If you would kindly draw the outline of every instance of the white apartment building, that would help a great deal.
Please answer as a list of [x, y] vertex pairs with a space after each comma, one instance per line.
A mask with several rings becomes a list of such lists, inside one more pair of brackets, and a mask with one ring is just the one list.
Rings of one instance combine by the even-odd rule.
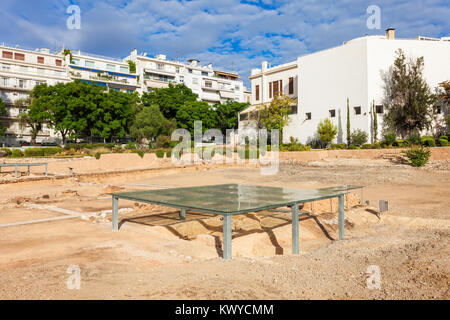
[[251, 74], [249, 78], [251, 82], [251, 91], [247, 93], [250, 98], [250, 103], [251, 105], [240, 113], [239, 132], [241, 133], [241, 137], [251, 132], [255, 127], [255, 119], [258, 107], [270, 103], [274, 97], [280, 94], [283, 94], [288, 96], [294, 100], [294, 104], [292, 107], [291, 114], [297, 114], [298, 82], [298, 72], [297, 61], [287, 63], [275, 66], [269, 66], [268, 62], [264, 61], [262, 64], [261, 69], [252, 69]]
[[[20, 113], [26, 111], [26, 105], [18, 105], [17, 101], [27, 99], [31, 91], [36, 84], [46, 83], [49, 85], [53, 85], [70, 81], [67, 72], [64, 57], [60, 54], [51, 53], [49, 49], [38, 49], [34, 50], [22, 48], [18, 46], [10, 46], [3, 44], [0, 47], [0, 98], [6, 103], [7, 115], [1, 118], [2, 124], [7, 127], [6, 136], [0, 139], [0, 144], [13, 145], [17, 144], [19, 140], [30, 141], [30, 136], [28, 128], [20, 124], [18, 118]], [[46, 140], [55, 134], [45, 126], [38, 137], [39, 141]]]
[[139, 89], [137, 73], [131, 73], [130, 70], [129, 65], [125, 60], [101, 56], [94, 54], [84, 53], [80, 51], [72, 52], [72, 59], [69, 63], [69, 55], [66, 56], [69, 71], [69, 75], [72, 80], [79, 80], [91, 84], [95, 84], [103, 86], [110, 90], [115, 90], [125, 92], [133, 92]]
[[244, 87], [237, 74], [213, 69], [212, 64], [205, 66], [199, 65], [199, 61], [194, 59], [189, 60], [187, 64], [177, 61], [168, 60], [165, 55], [160, 54], [154, 57], [149, 57], [145, 54], [138, 55], [136, 48], [124, 60], [130, 60], [135, 62], [137, 71], [139, 77], [140, 93], [149, 92], [156, 88], [164, 88], [168, 87], [170, 83], [176, 84], [183, 83], [195, 93], [198, 95], [198, 99], [212, 104], [217, 103], [223, 103], [229, 99], [241, 102], [244, 102]]
[[[284, 128], [283, 139], [286, 143], [291, 136], [297, 138], [303, 143], [315, 135], [319, 122], [326, 118], [331, 119], [338, 128], [338, 134], [335, 142], [341, 143], [346, 141], [347, 98], [349, 97], [351, 130], [360, 129], [368, 132], [369, 142], [373, 140], [372, 119], [372, 102], [375, 101], [377, 115], [379, 126], [378, 138], [381, 138], [383, 123], [384, 77], [392, 66], [396, 57], [396, 50], [402, 49], [407, 59], [424, 57], [424, 78], [433, 90], [441, 82], [450, 79], [450, 38], [434, 38], [418, 37], [414, 39], [396, 39], [394, 29], [388, 29], [385, 36], [366, 36], [348, 41], [340, 46], [299, 57], [296, 62], [298, 102], [297, 113], [291, 115], [291, 120], [288, 126]], [[263, 102], [265, 98], [264, 90], [268, 90], [267, 83], [260, 94]], [[256, 91], [252, 86], [252, 90], [255, 97]], [[253, 73], [251, 79], [253, 84]]]

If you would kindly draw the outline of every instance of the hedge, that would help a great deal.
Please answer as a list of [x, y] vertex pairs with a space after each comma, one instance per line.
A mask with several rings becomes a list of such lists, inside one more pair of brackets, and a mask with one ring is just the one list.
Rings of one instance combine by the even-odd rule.
[[429, 136], [423, 136], [421, 139], [421, 144], [424, 146], [432, 147], [436, 147], [435, 139], [433, 137]]

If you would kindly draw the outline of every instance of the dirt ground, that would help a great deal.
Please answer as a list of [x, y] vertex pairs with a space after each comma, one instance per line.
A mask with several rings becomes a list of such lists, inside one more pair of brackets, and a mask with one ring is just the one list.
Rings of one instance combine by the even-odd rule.
[[[108, 163], [104, 164], [102, 174], [96, 174], [0, 184], [0, 299], [296, 299], [450, 299], [450, 249], [450, 168], [448, 160], [433, 162], [423, 169], [416, 169], [384, 159], [327, 159], [318, 161], [283, 161], [277, 175], [262, 175], [256, 165], [226, 166], [217, 165], [180, 168], [166, 168], [128, 172], [107, 173]], [[222, 261], [222, 221], [217, 217], [197, 212], [187, 212], [187, 221], [181, 222], [176, 209], [119, 200], [121, 230], [111, 232], [111, 199], [108, 192], [154, 189], [195, 185], [238, 183], [299, 188], [314, 188], [345, 184], [366, 185], [363, 194], [356, 190], [346, 197], [345, 239], [337, 242], [337, 202], [328, 200], [306, 204], [300, 219], [300, 255], [291, 255], [291, 216], [285, 207], [278, 212], [266, 211], [233, 217], [233, 260]], [[78, 266], [81, 272], [80, 289], [69, 289], [67, 284], [73, 279], [69, 266]], [[374, 266], [380, 270], [380, 289], [368, 287], [367, 281]], [[378, 215], [378, 200], [389, 200], [389, 211]]]

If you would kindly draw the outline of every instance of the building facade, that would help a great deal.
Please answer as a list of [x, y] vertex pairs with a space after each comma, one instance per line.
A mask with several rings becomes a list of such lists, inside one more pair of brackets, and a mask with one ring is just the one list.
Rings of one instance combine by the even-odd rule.
[[[49, 49], [40, 49], [34, 50], [21, 48], [18, 46], [8, 46], [4, 44], [0, 46], [0, 97], [6, 105], [6, 109], [7, 113], [0, 120], [7, 129], [5, 137], [0, 138], [0, 145], [3, 144], [10, 146], [16, 146], [21, 140], [30, 142], [31, 136], [28, 128], [19, 122], [19, 114], [27, 110], [27, 100], [32, 89], [37, 85], [43, 83], [50, 85], [54, 85], [58, 83], [65, 83], [70, 81], [66, 67], [66, 63], [62, 54], [56, 53], [51, 53]], [[38, 138], [39, 141], [44, 141], [54, 136], [54, 132], [45, 125]]]
[[160, 54], [154, 57], [150, 57], [146, 54], [138, 55], [136, 48], [124, 60], [131, 60], [136, 64], [137, 72], [139, 76], [140, 93], [146, 92], [150, 92], [155, 89], [168, 87], [169, 83], [178, 84], [183, 83], [195, 93], [197, 94], [199, 100], [208, 102], [209, 104], [224, 103], [229, 99], [240, 102], [244, 102], [244, 89], [243, 82], [239, 80], [238, 74], [213, 69], [212, 63], [202, 67], [197, 59], [190, 59], [187, 64], [178, 61], [168, 60], [165, 55]]
[[[299, 57], [296, 62], [297, 67], [296, 71], [297, 77], [296, 88], [298, 105], [297, 113], [290, 115], [290, 123], [283, 129], [283, 139], [286, 143], [290, 137], [298, 138], [300, 142], [305, 143], [316, 135], [318, 123], [328, 117], [338, 128], [338, 135], [334, 142], [343, 143], [347, 141], [346, 133], [347, 111], [347, 97], [349, 102], [351, 131], [361, 129], [368, 134], [369, 142], [373, 141], [373, 120], [372, 104], [375, 103], [378, 122], [378, 140], [382, 137], [384, 109], [383, 105], [385, 94], [385, 79], [396, 58], [396, 50], [402, 49], [407, 59], [424, 57], [424, 67], [423, 74], [424, 78], [432, 90], [441, 82], [450, 79], [450, 39], [446, 38], [437, 39], [433, 38], [418, 37], [414, 39], [396, 39], [394, 29], [388, 29], [385, 36], [366, 36], [348, 41], [340, 46]], [[267, 95], [267, 83], [261, 82], [260, 87], [260, 100], [265, 103]], [[256, 100], [256, 91], [252, 84], [252, 93]], [[252, 99], [252, 106], [256, 105], [257, 101]], [[254, 80], [253, 73], [249, 79]], [[244, 119], [243, 125], [249, 121]]]

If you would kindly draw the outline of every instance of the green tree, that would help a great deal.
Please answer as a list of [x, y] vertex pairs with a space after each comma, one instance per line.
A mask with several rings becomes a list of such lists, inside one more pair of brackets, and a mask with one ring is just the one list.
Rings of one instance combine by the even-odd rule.
[[366, 132], [360, 129], [357, 129], [353, 131], [351, 135], [351, 144], [358, 146], [362, 146], [364, 144], [368, 141], [368, 136]]
[[372, 111], [373, 115], [373, 135], [374, 143], [377, 142], [378, 138], [377, 139], [378, 131], [378, 122], [376, 109], [375, 102], [373, 99]]
[[170, 120], [165, 119], [158, 106], [157, 105], [153, 105], [148, 107], [144, 107], [142, 111], [137, 114], [134, 122], [130, 129], [130, 135], [135, 139], [140, 142], [144, 139], [147, 139], [148, 141], [152, 141], [158, 136], [163, 134], [168, 136], [175, 127], [175, 122]]
[[336, 137], [338, 130], [337, 126], [332, 123], [328, 118], [327, 118], [322, 121], [318, 124], [317, 131], [320, 137], [320, 140], [328, 147], [334, 138]]
[[415, 60], [412, 59], [407, 62], [403, 51], [399, 48], [394, 64], [387, 81], [386, 112], [384, 120], [388, 127], [394, 129], [403, 137], [408, 136], [414, 131], [420, 131], [426, 128], [430, 128], [435, 111], [436, 96], [432, 93], [430, 88], [423, 77], [424, 58], [420, 57]]
[[238, 127], [239, 113], [246, 108], [250, 104], [237, 102], [230, 100], [229, 99], [226, 103], [222, 104], [218, 104], [214, 105], [215, 110], [217, 115], [218, 127], [224, 135], [226, 133], [226, 129], [237, 129]]
[[257, 123], [259, 128], [266, 128], [267, 130], [278, 129], [279, 133], [280, 145], [282, 144], [283, 134], [283, 128], [288, 124], [290, 120], [289, 115], [295, 102], [289, 97], [285, 95], [276, 95], [270, 103], [265, 105], [260, 106], [257, 111], [258, 113]]
[[20, 123], [24, 124], [30, 129], [31, 137], [31, 143], [34, 144], [36, 143], [36, 138], [39, 133], [42, 129], [45, 123], [48, 118], [48, 114], [46, 106], [41, 100], [33, 98], [33, 91], [30, 97], [26, 99], [22, 99], [16, 100], [15, 105], [17, 107], [22, 107], [27, 106], [27, 111], [20, 114], [19, 119]]
[[217, 127], [217, 115], [211, 106], [208, 105], [208, 103], [201, 101], [189, 101], [182, 105], [179, 109], [176, 115], [176, 119], [178, 127], [183, 128], [189, 130], [192, 135], [194, 132], [194, 121], [202, 121], [202, 131], [204, 132], [208, 129]]
[[134, 61], [130, 60], [127, 61], [127, 62], [129, 66], [129, 70], [131, 74], [137, 73], [136, 72], [136, 65]]
[[349, 147], [351, 143], [351, 134], [350, 117], [349, 99], [348, 97], [347, 100], [347, 146]]
[[179, 84], [175, 86], [169, 82], [169, 87], [167, 88], [154, 89], [153, 91], [148, 93], [144, 93], [141, 98], [143, 106], [159, 105], [161, 111], [166, 119], [171, 119], [175, 118], [179, 109], [187, 102], [193, 102], [197, 101], [198, 95], [193, 93], [187, 86], [183, 84]]
[[[6, 109], [5, 104], [1, 98], [0, 99], [0, 117], [1, 117], [5, 116], [7, 112]], [[0, 123], [0, 137], [3, 137], [5, 134], [7, 128]]]

